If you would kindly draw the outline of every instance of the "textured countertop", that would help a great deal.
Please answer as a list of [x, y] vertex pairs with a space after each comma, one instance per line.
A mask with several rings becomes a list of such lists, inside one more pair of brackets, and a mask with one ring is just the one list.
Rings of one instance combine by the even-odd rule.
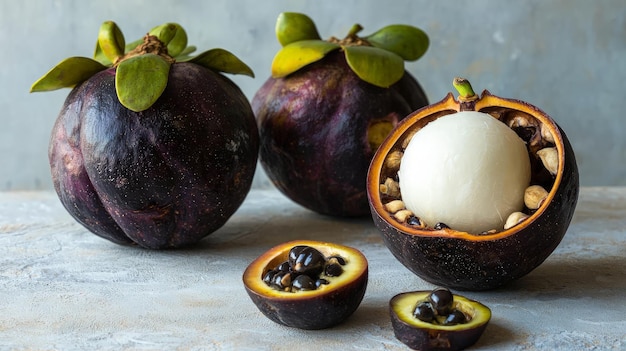
[[[340, 220], [317, 215], [296, 205], [274, 190], [255, 189], [228, 223], [193, 249], [157, 251], [118, 246], [89, 233], [66, 213], [53, 192], [0, 192], [0, 350], [340, 350], [407, 350], [405, 346], [394, 338], [388, 312], [388, 299], [400, 292], [431, 289], [432, 285], [415, 276], [392, 257], [370, 219]], [[465, 296], [481, 301], [492, 309], [492, 320], [474, 350], [626, 350], [626, 188], [583, 188], [572, 224], [559, 247], [542, 265], [525, 277], [501, 289], [484, 292], [462, 292]], [[336, 242], [360, 249], [367, 256], [370, 271], [369, 284], [362, 304], [346, 322], [334, 328], [317, 331], [304, 331], [277, 325], [262, 315], [246, 294], [241, 278], [243, 271], [252, 260], [272, 246], [292, 239], [311, 239]]]

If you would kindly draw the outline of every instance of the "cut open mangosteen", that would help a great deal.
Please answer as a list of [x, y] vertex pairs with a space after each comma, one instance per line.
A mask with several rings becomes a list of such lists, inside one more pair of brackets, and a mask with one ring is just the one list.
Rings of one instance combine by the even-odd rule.
[[297, 240], [278, 245], [261, 255], [248, 266], [243, 275], [243, 280], [246, 291], [260, 311], [274, 322], [291, 327], [303, 329], [322, 329], [331, 327], [342, 322], [356, 310], [364, 296], [368, 279], [368, 263], [364, 255], [354, 248], [332, 243], [304, 240]]
[[[457, 101], [451, 93], [439, 102], [413, 112], [396, 127], [378, 149], [368, 172], [368, 194], [374, 222], [381, 232], [385, 243], [396, 258], [418, 276], [432, 283], [462, 290], [482, 290], [495, 288], [527, 274], [543, 262], [559, 244], [571, 221], [577, 201], [579, 189], [578, 169], [572, 148], [563, 130], [543, 111], [523, 101], [501, 98], [486, 91], [478, 97], [465, 79], [455, 79], [455, 86], [461, 94]], [[422, 143], [416, 152], [407, 152], [414, 138], [441, 119], [459, 117], [452, 125], [463, 132], [468, 131], [478, 144], [486, 144], [484, 150], [476, 151], [472, 143], [459, 143], [453, 129], [438, 131], [433, 138], [440, 143]], [[498, 149], [508, 148], [507, 142], [488, 144], [505, 133], [517, 135], [516, 146], [523, 145], [525, 154], [513, 165], [501, 159], [509, 154]], [[488, 135], [493, 128], [485, 125], [485, 133], [470, 131], [476, 127], [466, 125], [463, 120], [468, 113], [490, 118], [498, 131], [495, 136]], [[446, 155], [441, 148], [453, 150], [443, 159], [429, 159], [430, 154]], [[489, 223], [480, 216], [482, 211], [496, 220], [496, 224]], [[410, 203], [423, 202], [420, 214]], [[514, 181], [509, 181], [517, 176], [516, 172], [529, 172]], [[515, 201], [511, 206], [500, 206], [499, 202]], [[469, 223], [454, 222], [464, 217]], [[435, 196], [428, 195], [433, 189]], [[517, 186], [514, 192], [507, 191]]]

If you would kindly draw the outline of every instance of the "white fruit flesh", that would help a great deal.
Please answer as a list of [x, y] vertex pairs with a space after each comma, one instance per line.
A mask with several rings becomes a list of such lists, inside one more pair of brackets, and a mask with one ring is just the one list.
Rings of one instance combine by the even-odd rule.
[[406, 149], [402, 158], [398, 174], [401, 194], [406, 207], [431, 227], [439, 222], [444, 223], [453, 229], [476, 234], [494, 229], [501, 230], [509, 214], [523, 209], [524, 192], [530, 181], [530, 161], [524, 141], [511, 129], [495, 118], [487, 114], [474, 111], [463, 111], [441, 117], [425, 126], [413, 136]]

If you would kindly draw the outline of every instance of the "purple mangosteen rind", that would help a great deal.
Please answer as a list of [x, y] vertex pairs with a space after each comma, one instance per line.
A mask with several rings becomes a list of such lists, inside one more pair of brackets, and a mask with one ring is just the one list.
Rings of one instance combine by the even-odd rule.
[[427, 98], [417, 80], [407, 72], [400, 81], [388, 88], [381, 88], [363, 81], [350, 70], [343, 55], [337, 51], [285, 78], [269, 78], [254, 96], [252, 102], [261, 135], [260, 158], [261, 164], [268, 176], [280, 191], [297, 203], [318, 213], [343, 216], [366, 216], [369, 212], [366, 189], [366, 178], [368, 167], [377, 147], [376, 143], [371, 143], [372, 136], [379, 127], [382, 132], [388, 131], [409, 113], [427, 104]]

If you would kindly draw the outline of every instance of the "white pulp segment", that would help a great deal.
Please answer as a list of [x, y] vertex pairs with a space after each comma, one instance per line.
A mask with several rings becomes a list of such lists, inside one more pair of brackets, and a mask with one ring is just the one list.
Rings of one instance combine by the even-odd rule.
[[530, 161], [524, 141], [510, 128], [495, 118], [487, 114], [474, 111], [462, 111], [441, 117], [426, 125], [413, 136], [404, 153], [398, 173], [401, 194], [406, 207], [431, 227], [439, 222], [444, 223], [453, 229], [476, 234], [494, 229], [501, 230], [509, 214], [522, 210], [523, 204], [524, 192], [530, 181]]

